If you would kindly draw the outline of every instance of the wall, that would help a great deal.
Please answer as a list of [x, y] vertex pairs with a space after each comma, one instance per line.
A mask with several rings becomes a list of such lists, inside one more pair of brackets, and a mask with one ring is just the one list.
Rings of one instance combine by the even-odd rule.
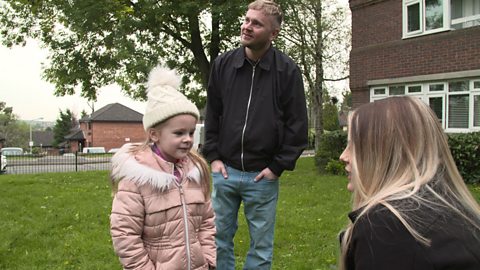
[[88, 138], [88, 142], [86, 146], [93, 146], [98, 147], [103, 146], [107, 151], [112, 148], [117, 148], [121, 146], [126, 143], [141, 142], [145, 142], [146, 136], [142, 123], [132, 123], [110, 122], [94, 122], [89, 125], [91, 125], [91, 136], [85, 136]]
[[367, 84], [367, 80], [397, 78], [402, 77], [433, 74], [480, 69], [480, 26], [426, 35], [402, 40], [402, 1], [398, 0], [375, 1], [361, 0], [350, 0], [350, 6], [352, 10], [352, 50], [350, 56], [350, 88], [352, 92], [352, 101], [354, 107], [369, 101], [369, 88]]

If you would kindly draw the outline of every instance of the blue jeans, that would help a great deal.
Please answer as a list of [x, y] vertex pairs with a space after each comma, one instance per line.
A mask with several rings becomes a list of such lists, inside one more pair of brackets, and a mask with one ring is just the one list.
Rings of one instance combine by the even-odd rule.
[[260, 172], [245, 172], [237, 170], [231, 167], [225, 166], [229, 177], [226, 179], [219, 173], [212, 173], [213, 179], [213, 184], [212, 201], [215, 212], [217, 256], [217, 270], [235, 270], [234, 243], [233, 239], [238, 227], [238, 212], [242, 200], [244, 204], [244, 212], [249, 229], [250, 239], [250, 246], [244, 266], [243, 270], [256, 269], [254, 270], [266, 269], [270, 269], [273, 255], [273, 245], [276, 208], [278, 198], [279, 184], [278, 180], [263, 179], [254, 183], [254, 178]]

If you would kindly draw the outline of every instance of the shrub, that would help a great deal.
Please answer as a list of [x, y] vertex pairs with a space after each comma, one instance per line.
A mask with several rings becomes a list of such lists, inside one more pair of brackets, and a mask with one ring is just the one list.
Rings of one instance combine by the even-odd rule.
[[338, 175], [346, 175], [345, 166], [346, 165], [342, 162], [338, 160], [333, 160], [333, 159], [329, 161], [325, 167], [325, 172], [329, 174]]
[[451, 134], [448, 135], [448, 141], [451, 152], [456, 164], [459, 171], [463, 178], [466, 183], [480, 183], [480, 132], [475, 132], [473, 133]]
[[347, 132], [340, 130], [329, 132], [323, 134], [321, 140], [320, 145], [315, 157], [315, 166], [319, 169], [320, 173], [327, 173], [326, 167], [329, 162], [333, 160], [338, 160], [341, 154], [346, 146], [347, 142]]

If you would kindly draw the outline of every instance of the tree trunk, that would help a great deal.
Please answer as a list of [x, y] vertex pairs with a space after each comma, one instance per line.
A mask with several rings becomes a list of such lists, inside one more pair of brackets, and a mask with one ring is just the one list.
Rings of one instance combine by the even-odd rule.
[[313, 97], [314, 116], [315, 138], [315, 152], [318, 153], [320, 147], [323, 131], [323, 77], [324, 73], [323, 66], [323, 40], [322, 36], [323, 32], [322, 27], [322, 7], [321, 0], [315, 0], [315, 21], [317, 26], [316, 29], [316, 40], [315, 56], [316, 60], [315, 65], [315, 84], [312, 95]]

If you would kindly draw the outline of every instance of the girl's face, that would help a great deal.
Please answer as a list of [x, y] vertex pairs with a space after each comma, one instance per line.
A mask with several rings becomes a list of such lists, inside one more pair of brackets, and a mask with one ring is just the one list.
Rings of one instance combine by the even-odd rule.
[[351, 181], [352, 178], [351, 173], [351, 146], [350, 141], [349, 141], [346, 148], [344, 150], [340, 156], [340, 158], [338, 158], [346, 164], [345, 169], [347, 173], [348, 180], [347, 189], [348, 190], [351, 192], [354, 190], [353, 185]]
[[150, 130], [150, 137], [168, 161], [174, 163], [178, 160], [186, 157], [193, 145], [193, 137], [197, 121], [197, 120], [194, 116], [187, 114], [180, 114], [169, 119], [158, 127]]

